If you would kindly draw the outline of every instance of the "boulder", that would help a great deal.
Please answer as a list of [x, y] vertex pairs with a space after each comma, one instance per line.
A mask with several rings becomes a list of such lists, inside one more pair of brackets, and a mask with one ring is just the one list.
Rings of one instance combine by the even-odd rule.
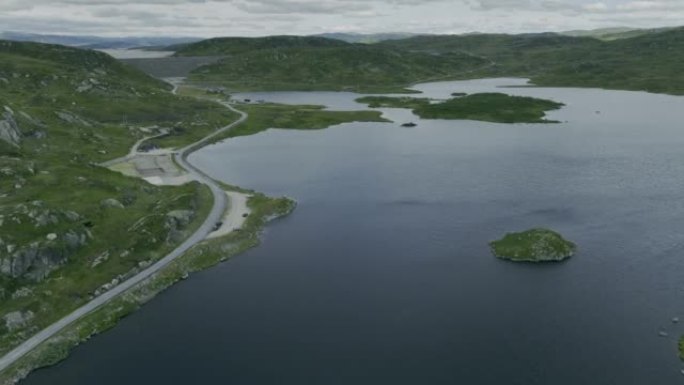
[[190, 210], [176, 210], [170, 212], [166, 214], [166, 221], [165, 226], [169, 231], [166, 240], [168, 242], [177, 242], [181, 241], [184, 237], [182, 230], [186, 228], [190, 223], [195, 216], [195, 212]]
[[12, 110], [5, 106], [5, 111], [2, 115], [2, 117], [0, 120], [0, 140], [4, 141], [8, 143], [13, 146], [18, 147], [21, 141], [22, 134], [20, 129], [15, 119]]
[[33, 290], [27, 287], [22, 287], [14, 292], [12, 295], [12, 299], [25, 298], [30, 296], [33, 295]]
[[191, 222], [195, 215], [194, 211], [188, 210], [176, 210], [170, 212], [166, 214], [167, 220], [167, 226], [174, 226], [178, 228], [184, 228]]
[[124, 205], [119, 201], [115, 199], [111, 198], [107, 199], [106, 199], [101, 202], [101, 207], [106, 208], [116, 208], [123, 209]]
[[76, 124], [88, 127], [92, 127], [91, 123], [79, 116], [68, 111], [56, 111], [55, 113], [59, 119], [71, 124]]
[[35, 281], [40, 281], [46, 277], [49, 273], [67, 261], [67, 253], [61, 248], [51, 245], [45, 245], [35, 242], [26, 247], [21, 248], [8, 255], [3, 252], [0, 256], [0, 273], [15, 278], [23, 277]]
[[25, 327], [34, 317], [34, 313], [30, 311], [25, 312], [15, 311], [16, 312], [9, 313], [3, 317], [6, 327], [9, 331], [13, 331]]

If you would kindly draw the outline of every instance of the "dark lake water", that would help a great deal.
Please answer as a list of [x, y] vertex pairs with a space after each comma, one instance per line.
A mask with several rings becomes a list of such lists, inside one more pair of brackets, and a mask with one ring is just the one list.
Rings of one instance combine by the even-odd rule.
[[[421, 121], [405, 110], [384, 110], [396, 123], [349, 123], [320, 131], [274, 130], [213, 145], [192, 156], [191, 161], [216, 178], [271, 194], [292, 196], [300, 203], [294, 214], [269, 226], [262, 246], [173, 287], [112, 330], [79, 347], [65, 363], [32, 374], [25, 384], [161, 384], [302, 385], [367, 384], [662, 385], [684, 383], [675, 345], [684, 326], [671, 323], [672, 317], [684, 315], [684, 98], [641, 93], [582, 89], [502, 88], [502, 92], [551, 98], [568, 105], [549, 116], [565, 123], [550, 125], [510, 125], [463, 121]], [[579, 253], [567, 263], [537, 266], [503, 262], [491, 256], [487, 243], [505, 233], [537, 226], [551, 227], [579, 245]], [[326, 103], [332, 108], [355, 109], [354, 94], [314, 93], [243, 94], [250, 98], [296, 103]], [[420, 85], [419, 89], [434, 97], [446, 97], [452, 92], [491, 91], [504, 84], [521, 84], [520, 80], [500, 79]], [[420, 123], [416, 128], [401, 128], [398, 124], [409, 121]], [[670, 337], [658, 337], [663, 329]]]

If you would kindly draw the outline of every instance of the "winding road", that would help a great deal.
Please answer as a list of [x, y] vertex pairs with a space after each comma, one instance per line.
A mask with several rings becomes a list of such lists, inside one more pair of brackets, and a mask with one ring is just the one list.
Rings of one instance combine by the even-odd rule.
[[[237, 110], [227, 103], [221, 101], [221, 104], [240, 115], [239, 119], [231, 124], [220, 129], [208, 136], [174, 153], [174, 158], [178, 164], [195, 178], [199, 182], [208, 186], [212, 191], [214, 203], [210, 213], [199, 229], [174, 250], [150, 267], [79, 308], [36, 334], [8, 353], [0, 359], [0, 371], [4, 370], [28, 353], [76, 321], [94, 311], [133, 287], [157, 273], [198, 243], [206, 239], [209, 234], [213, 231], [215, 226], [222, 218], [224, 213], [228, 207], [228, 197], [223, 189], [212, 179], [187, 161], [188, 155], [206, 145], [213, 139], [245, 121], [248, 117], [247, 113]], [[178, 85], [174, 84], [173, 94], [177, 92]]]

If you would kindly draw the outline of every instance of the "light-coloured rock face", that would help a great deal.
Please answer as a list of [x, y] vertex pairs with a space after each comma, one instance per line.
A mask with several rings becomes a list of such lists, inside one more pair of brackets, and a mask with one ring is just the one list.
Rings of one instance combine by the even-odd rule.
[[15, 250], [11, 253], [7, 253], [0, 258], [0, 273], [14, 278], [23, 277], [36, 281], [42, 280], [54, 269], [66, 262], [67, 256], [63, 249], [42, 245], [37, 242], [26, 247]]
[[14, 117], [13, 111], [9, 108], [5, 106], [5, 110], [2, 114], [2, 118], [0, 120], [0, 139], [14, 146], [18, 147], [21, 141], [21, 131]]
[[22, 278], [34, 281], [40, 281], [46, 278], [48, 274], [67, 262], [69, 256], [87, 244], [89, 238], [86, 230], [71, 230], [63, 234], [49, 233], [46, 237], [26, 245], [7, 244], [0, 248], [0, 274], [14, 278]]
[[4, 322], [6, 327], [9, 331], [13, 331], [21, 328], [27, 325], [34, 317], [34, 313], [30, 311], [24, 312], [17, 311], [8, 314], [3, 317]]
[[166, 214], [166, 219], [165, 226], [169, 231], [167, 238], [167, 242], [178, 242], [184, 238], [184, 234], [182, 230], [188, 226], [195, 216], [195, 212], [190, 210], [176, 210], [170, 212]]
[[77, 115], [68, 111], [56, 111], [55, 113], [57, 117], [67, 123], [80, 125], [88, 127], [92, 127], [92, 123]]

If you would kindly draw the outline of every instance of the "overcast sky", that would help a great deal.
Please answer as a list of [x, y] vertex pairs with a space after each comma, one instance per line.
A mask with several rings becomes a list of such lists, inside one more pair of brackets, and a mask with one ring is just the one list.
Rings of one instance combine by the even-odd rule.
[[0, 30], [42, 33], [77, 34], [90, 34], [111, 36], [150, 35], [211, 37], [215, 36], [254, 36], [278, 34], [313, 34], [325, 32], [353, 32], [366, 33], [389, 32], [443, 33], [486, 32], [537, 32], [621, 26], [642, 27], [670, 26], [684, 24], [684, 0], [0, 0]]

